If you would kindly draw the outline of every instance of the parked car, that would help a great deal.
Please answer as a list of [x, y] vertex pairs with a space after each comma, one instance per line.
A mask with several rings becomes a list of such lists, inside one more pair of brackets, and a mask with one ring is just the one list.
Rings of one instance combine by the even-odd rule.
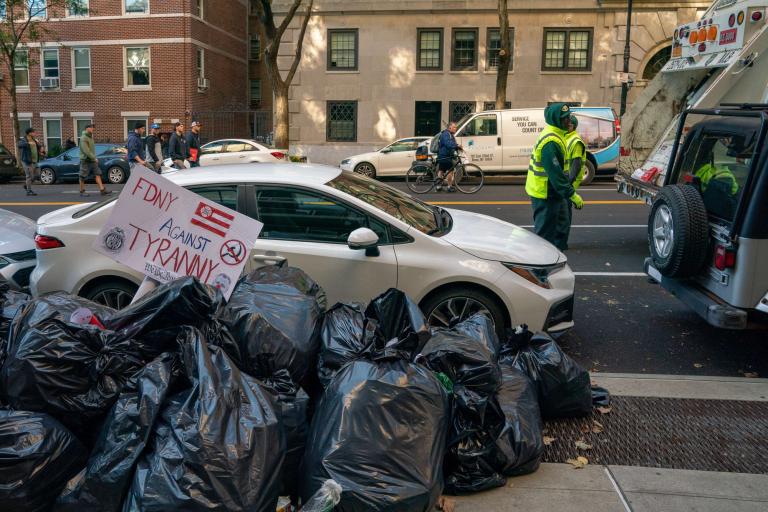
[[16, 159], [13, 153], [0, 143], [0, 183], [7, 183], [13, 178], [20, 175]]
[[[60, 181], [78, 181], [80, 163], [79, 148], [73, 148], [57, 156], [43, 160], [39, 164], [41, 184], [50, 185]], [[127, 151], [124, 145], [97, 143], [96, 148], [97, 159], [102, 172], [103, 179], [113, 184], [125, 183], [129, 176], [129, 165], [127, 159]]]
[[25, 216], [0, 208], [0, 276], [10, 284], [12, 288], [19, 290], [27, 287], [29, 283], [29, 278], [36, 263], [35, 231], [36, 227], [35, 222]]
[[[457, 142], [463, 146], [471, 162], [477, 164], [487, 173], [512, 174], [527, 174], [532, 149], [541, 130], [545, 127], [544, 108], [493, 110], [468, 114], [458, 122]], [[596, 175], [611, 175], [616, 172], [620, 154], [620, 121], [611, 107], [573, 107], [572, 112], [579, 120], [578, 131], [587, 146], [587, 173], [582, 183], [589, 184]]]
[[379, 176], [405, 176], [415, 157], [417, 147], [432, 137], [410, 137], [397, 140], [379, 150], [350, 157], [341, 161], [340, 168], [345, 171], [353, 171], [371, 178]]
[[288, 159], [288, 151], [269, 148], [252, 140], [242, 139], [228, 139], [213, 141], [205, 144], [201, 147], [200, 166], [225, 164], [279, 162]]
[[[564, 331], [572, 326], [575, 280], [564, 255], [552, 245], [525, 229], [484, 215], [428, 205], [399, 190], [363, 176], [320, 165], [283, 163], [261, 165], [258, 173], [249, 165], [204, 168], [192, 173], [168, 174], [168, 179], [204, 197], [265, 223], [245, 270], [282, 261], [305, 270], [327, 291], [329, 305], [339, 301], [365, 302], [393, 286], [403, 290], [420, 304], [432, 325], [447, 325], [481, 310], [491, 315], [499, 331], [524, 322], [533, 330]], [[112, 211], [114, 198], [100, 203], [80, 204], [49, 213], [38, 220], [38, 266], [32, 274], [31, 289], [35, 295], [61, 289], [114, 307], [128, 304], [143, 276], [92, 250], [93, 242]]]

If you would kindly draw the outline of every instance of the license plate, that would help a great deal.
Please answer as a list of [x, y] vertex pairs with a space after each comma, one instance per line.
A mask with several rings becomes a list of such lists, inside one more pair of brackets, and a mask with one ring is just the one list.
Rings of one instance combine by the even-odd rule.
[[655, 280], [661, 283], [662, 277], [660, 273], [656, 268], [651, 265], [649, 265], [647, 269], [647, 274]]
[[9, 159], [5, 159], [3, 163], [7, 165], [10, 165], [12, 162], [13, 161]]

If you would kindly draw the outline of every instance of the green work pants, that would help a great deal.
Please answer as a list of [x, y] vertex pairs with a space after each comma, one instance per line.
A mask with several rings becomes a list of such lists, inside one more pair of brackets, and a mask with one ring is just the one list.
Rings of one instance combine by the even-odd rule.
[[560, 250], [566, 250], [568, 234], [570, 230], [570, 216], [569, 201], [565, 199], [552, 197], [545, 199], [531, 198], [534, 218], [534, 232], [551, 243]]

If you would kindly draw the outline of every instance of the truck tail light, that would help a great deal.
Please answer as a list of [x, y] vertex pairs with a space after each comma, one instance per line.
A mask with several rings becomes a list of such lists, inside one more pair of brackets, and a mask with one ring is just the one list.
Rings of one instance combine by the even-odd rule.
[[620, 118], [615, 118], [614, 121], [615, 135], [617, 136], [621, 134], [621, 123]]
[[751, 20], [754, 22], [756, 22], [760, 21], [763, 17], [763, 13], [760, 11], [754, 11], [751, 16]]
[[718, 30], [716, 26], [710, 26], [708, 30], [708, 40], [713, 41], [717, 39], [718, 34]]
[[271, 155], [276, 158], [280, 160], [282, 160], [286, 158], [286, 154], [282, 152], [274, 151], [276, 152], [271, 152]]
[[631, 156], [631, 149], [629, 148], [621, 147], [620, 150], [620, 156], [624, 157], [628, 157]]
[[736, 258], [736, 251], [732, 249], [727, 248], [723, 245], [717, 245], [715, 252], [715, 266], [717, 269], [722, 271], [731, 268], [735, 268]]
[[45, 250], [65, 247], [64, 243], [58, 239], [54, 237], [44, 236], [46, 235], [35, 234], [35, 243], [38, 250]]

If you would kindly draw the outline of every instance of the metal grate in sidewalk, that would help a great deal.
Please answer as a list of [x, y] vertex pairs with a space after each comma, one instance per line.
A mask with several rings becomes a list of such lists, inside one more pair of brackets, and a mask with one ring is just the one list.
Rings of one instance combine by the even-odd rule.
[[[545, 449], [544, 462], [562, 462], [580, 455], [587, 457], [591, 463], [665, 468], [762, 474], [768, 473], [768, 402], [755, 402], [634, 397], [612, 397], [612, 411], [608, 414], [595, 413], [586, 418], [546, 421], [546, 435], [556, 439]], [[576, 449], [575, 442], [582, 439], [592, 446], [591, 450]], [[600, 433], [593, 433], [594, 421], [599, 422], [604, 430]]]

